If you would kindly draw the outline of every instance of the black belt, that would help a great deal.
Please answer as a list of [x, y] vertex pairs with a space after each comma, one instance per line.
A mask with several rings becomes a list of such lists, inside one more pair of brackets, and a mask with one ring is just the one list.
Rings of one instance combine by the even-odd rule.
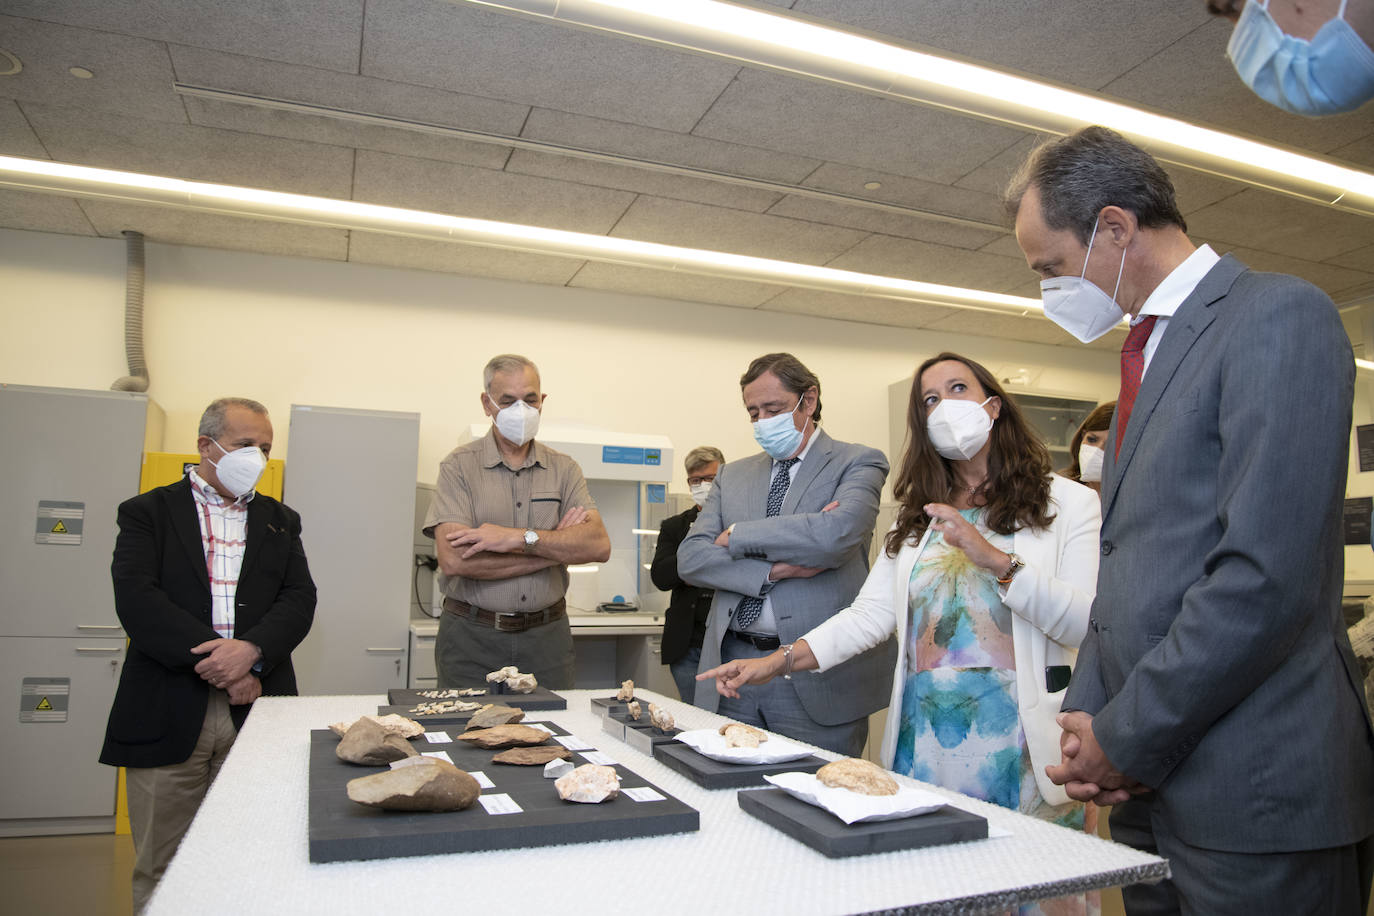
[[777, 636], [765, 635], [755, 635], [732, 630], [728, 630], [728, 634], [742, 641], [748, 642], [761, 651], [772, 651], [778, 649], [781, 644], [780, 640]]
[[519, 632], [564, 618], [566, 614], [566, 601], [562, 598], [552, 605], [539, 611], [527, 612], [501, 612], [480, 608], [445, 596], [443, 600], [443, 607], [445, 611], [479, 624], [504, 632]]

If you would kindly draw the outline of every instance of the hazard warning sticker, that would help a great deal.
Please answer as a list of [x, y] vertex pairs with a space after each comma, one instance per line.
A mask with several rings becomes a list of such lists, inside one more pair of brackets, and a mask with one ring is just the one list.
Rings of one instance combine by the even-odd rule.
[[43, 723], [66, 722], [68, 718], [70, 691], [70, 677], [26, 677], [22, 679], [20, 717], [20, 723]]
[[84, 520], [84, 502], [56, 500], [40, 500], [38, 504], [35, 532], [35, 543], [42, 544], [77, 545], [82, 544], [82, 535]]

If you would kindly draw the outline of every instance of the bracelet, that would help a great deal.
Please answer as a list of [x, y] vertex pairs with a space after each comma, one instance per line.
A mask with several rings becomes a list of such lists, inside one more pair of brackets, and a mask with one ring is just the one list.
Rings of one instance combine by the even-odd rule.
[[782, 647], [786, 668], [783, 677], [786, 680], [792, 680], [793, 658], [792, 654], [795, 643], [790, 643]]
[[1017, 574], [1025, 565], [1021, 558], [1015, 553], [1009, 554], [1010, 562], [1008, 568], [1005, 573], [996, 579], [999, 585], [1005, 586], [1009, 586]]

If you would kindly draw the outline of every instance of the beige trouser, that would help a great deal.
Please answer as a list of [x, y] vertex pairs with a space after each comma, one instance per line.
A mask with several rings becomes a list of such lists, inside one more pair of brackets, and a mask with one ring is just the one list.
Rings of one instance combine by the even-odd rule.
[[228, 697], [224, 690], [211, 689], [201, 733], [189, 758], [182, 763], [150, 768], [127, 768], [126, 779], [131, 830], [136, 856], [132, 883], [134, 912], [136, 916], [144, 909], [234, 742], [237, 733], [230, 716]]

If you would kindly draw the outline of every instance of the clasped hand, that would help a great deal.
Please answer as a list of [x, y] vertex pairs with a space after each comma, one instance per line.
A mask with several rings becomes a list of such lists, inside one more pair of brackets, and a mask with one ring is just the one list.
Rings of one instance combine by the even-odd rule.
[[1120, 804], [1135, 795], [1150, 791], [1149, 787], [1129, 778], [1114, 766], [1096, 740], [1092, 725], [1092, 716], [1082, 711], [1059, 713], [1056, 720], [1063, 730], [1061, 734], [1061, 764], [1046, 766], [1046, 772], [1053, 783], [1064, 786], [1066, 792], [1071, 798], [1104, 806]]
[[[524, 528], [515, 528], [488, 523], [484, 523], [475, 528], [457, 528], [449, 531], [446, 536], [452, 549], [466, 548], [461, 554], [461, 559], [469, 559], [482, 552], [505, 553], [516, 553], [524, 550]], [[554, 530], [563, 530], [587, 522], [590, 511], [581, 507], [573, 507], [566, 512]]]
[[195, 672], [212, 686], [228, 691], [231, 706], [251, 703], [261, 695], [261, 681], [250, 672], [252, 667], [262, 656], [257, 646], [247, 641], [237, 639], [217, 638], [200, 643], [190, 649], [193, 654], [206, 656], [195, 665]]

